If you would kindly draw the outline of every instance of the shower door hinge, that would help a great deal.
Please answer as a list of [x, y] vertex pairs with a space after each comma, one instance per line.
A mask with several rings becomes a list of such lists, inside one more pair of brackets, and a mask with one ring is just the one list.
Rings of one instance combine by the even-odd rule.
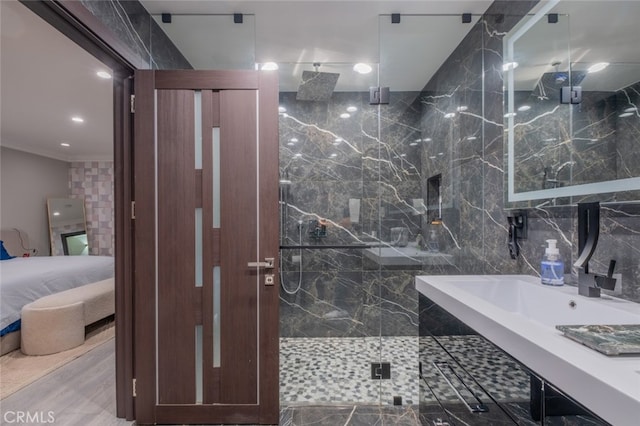
[[131, 113], [135, 113], [135, 95], [131, 94], [133, 95], [130, 95], [130, 111]]
[[390, 92], [389, 87], [370, 87], [370, 99], [369, 101], [370, 105], [374, 105], [389, 104]]
[[136, 219], [135, 210], [135, 201], [131, 201], [131, 219]]
[[561, 88], [560, 97], [560, 104], [580, 104], [582, 101], [582, 86], [565, 86]]
[[137, 397], [137, 391], [136, 387], [137, 383], [137, 379], [135, 378], [133, 378], [132, 381], [132, 389], [133, 397]]
[[371, 362], [371, 379], [377, 380], [384, 379], [391, 379], [391, 367], [389, 362]]

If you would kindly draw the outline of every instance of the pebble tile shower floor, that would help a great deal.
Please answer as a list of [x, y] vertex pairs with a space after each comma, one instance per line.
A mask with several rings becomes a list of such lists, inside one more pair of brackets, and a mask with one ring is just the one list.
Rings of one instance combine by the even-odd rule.
[[[418, 337], [360, 337], [358, 338], [280, 338], [280, 403], [284, 406], [294, 404], [377, 404], [393, 405], [393, 396], [401, 396], [403, 404], [418, 404]], [[371, 380], [371, 362], [392, 362], [391, 380]]]

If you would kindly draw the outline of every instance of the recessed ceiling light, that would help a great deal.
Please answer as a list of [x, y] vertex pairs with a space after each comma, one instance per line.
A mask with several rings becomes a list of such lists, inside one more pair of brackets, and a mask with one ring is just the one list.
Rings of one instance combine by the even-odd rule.
[[401, 156], [399, 157], [406, 157], [406, 154], [404, 153], [399, 155]]
[[331, 155], [330, 153], [330, 158], [334, 158], [337, 157], [338, 154], [336, 153], [332, 153]]
[[419, 144], [416, 142], [412, 142], [408, 145], [412, 146], [416, 146]]
[[515, 117], [517, 114], [515, 112], [512, 112], [504, 114], [504, 118], [508, 118]]
[[618, 115], [619, 118], [623, 118], [628, 117], [634, 115], [634, 113], [632, 112], [625, 112]]
[[347, 106], [347, 111], [351, 113], [355, 112], [359, 109], [357, 107], [353, 106], [349, 106], [348, 108]]
[[434, 159], [438, 157], [435, 156], [429, 156], [429, 159]]
[[468, 135], [467, 140], [473, 141], [471, 140], [475, 140], [478, 138], [475, 136], [469, 136]]
[[290, 139], [290, 143], [291, 142], [295, 143], [298, 142], [298, 139], [294, 137]]
[[372, 71], [372, 67], [368, 64], [364, 63], [358, 63], [354, 65], [353, 70], [361, 74], [367, 74], [371, 72]]
[[261, 70], [267, 71], [271, 71], [278, 70], [279, 67], [277, 63], [273, 62], [266, 62], [261, 65]]
[[70, 119], [75, 122], [80, 123], [84, 122], [84, 119], [78, 116], [75, 116]]
[[340, 118], [341, 118], [345, 119], [350, 117], [351, 115], [348, 113], [342, 113], [341, 115], [340, 113]]
[[632, 113], [637, 111], [639, 109], [636, 107], [630, 107], [625, 109], [624, 110], [625, 113], [631, 112]]
[[289, 146], [293, 146], [296, 144], [293, 142], [288, 142], [287, 145]]
[[512, 70], [518, 67], [519, 64], [516, 62], [508, 62], [503, 64], [503, 71], [507, 71]]
[[54, 211], [53, 214], [55, 216], [59, 216], [60, 214], [60, 212], [56, 211]]
[[450, 113], [446, 113], [444, 116], [444, 118], [451, 118], [455, 117], [455, 113], [451, 112]]
[[302, 154], [301, 153], [297, 153], [293, 156], [296, 158], [298, 158], [302, 157]]
[[440, 152], [439, 151], [438, 156], [441, 156], [445, 154], [442, 152]]
[[522, 112], [527, 111], [531, 109], [531, 106], [527, 105], [520, 105], [522, 106], [518, 107], [518, 111]]
[[431, 142], [432, 140], [432, 138], [426, 138], [422, 139], [424, 142]]
[[468, 107], [464, 105], [457, 107], [457, 111], [460, 112], [462, 112], [468, 110]]
[[278, 109], [279, 113], [283, 113], [287, 111], [285, 107], [281, 106], [280, 105]]
[[598, 72], [603, 70], [610, 64], [606, 62], [599, 62], [601, 63], [597, 63], [589, 67], [587, 71], [589, 73]]
[[99, 71], [96, 73], [98, 77], [105, 79], [109, 79], [112, 78], [112, 75], [109, 73], [105, 71]]

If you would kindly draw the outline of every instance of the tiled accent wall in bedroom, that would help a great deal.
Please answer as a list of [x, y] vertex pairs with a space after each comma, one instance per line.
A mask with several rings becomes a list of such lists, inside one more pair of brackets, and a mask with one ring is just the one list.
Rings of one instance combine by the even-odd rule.
[[71, 162], [70, 169], [70, 193], [72, 198], [85, 198], [85, 203], [88, 242], [91, 255], [114, 256], [114, 197], [113, 162], [105, 161], [88, 161], [86, 162]]

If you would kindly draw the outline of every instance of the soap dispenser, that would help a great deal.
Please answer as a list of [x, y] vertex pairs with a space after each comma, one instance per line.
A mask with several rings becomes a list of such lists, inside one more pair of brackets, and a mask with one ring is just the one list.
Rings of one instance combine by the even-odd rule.
[[541, 283], [547, 285], [560, 286], [564, 285], [564, 264], [559, 253], [559, 250], [556, 246], [557, 240], [553, 239], [546, 240], [548, 246], [545, 250], [544, 256], [541, 262]]

